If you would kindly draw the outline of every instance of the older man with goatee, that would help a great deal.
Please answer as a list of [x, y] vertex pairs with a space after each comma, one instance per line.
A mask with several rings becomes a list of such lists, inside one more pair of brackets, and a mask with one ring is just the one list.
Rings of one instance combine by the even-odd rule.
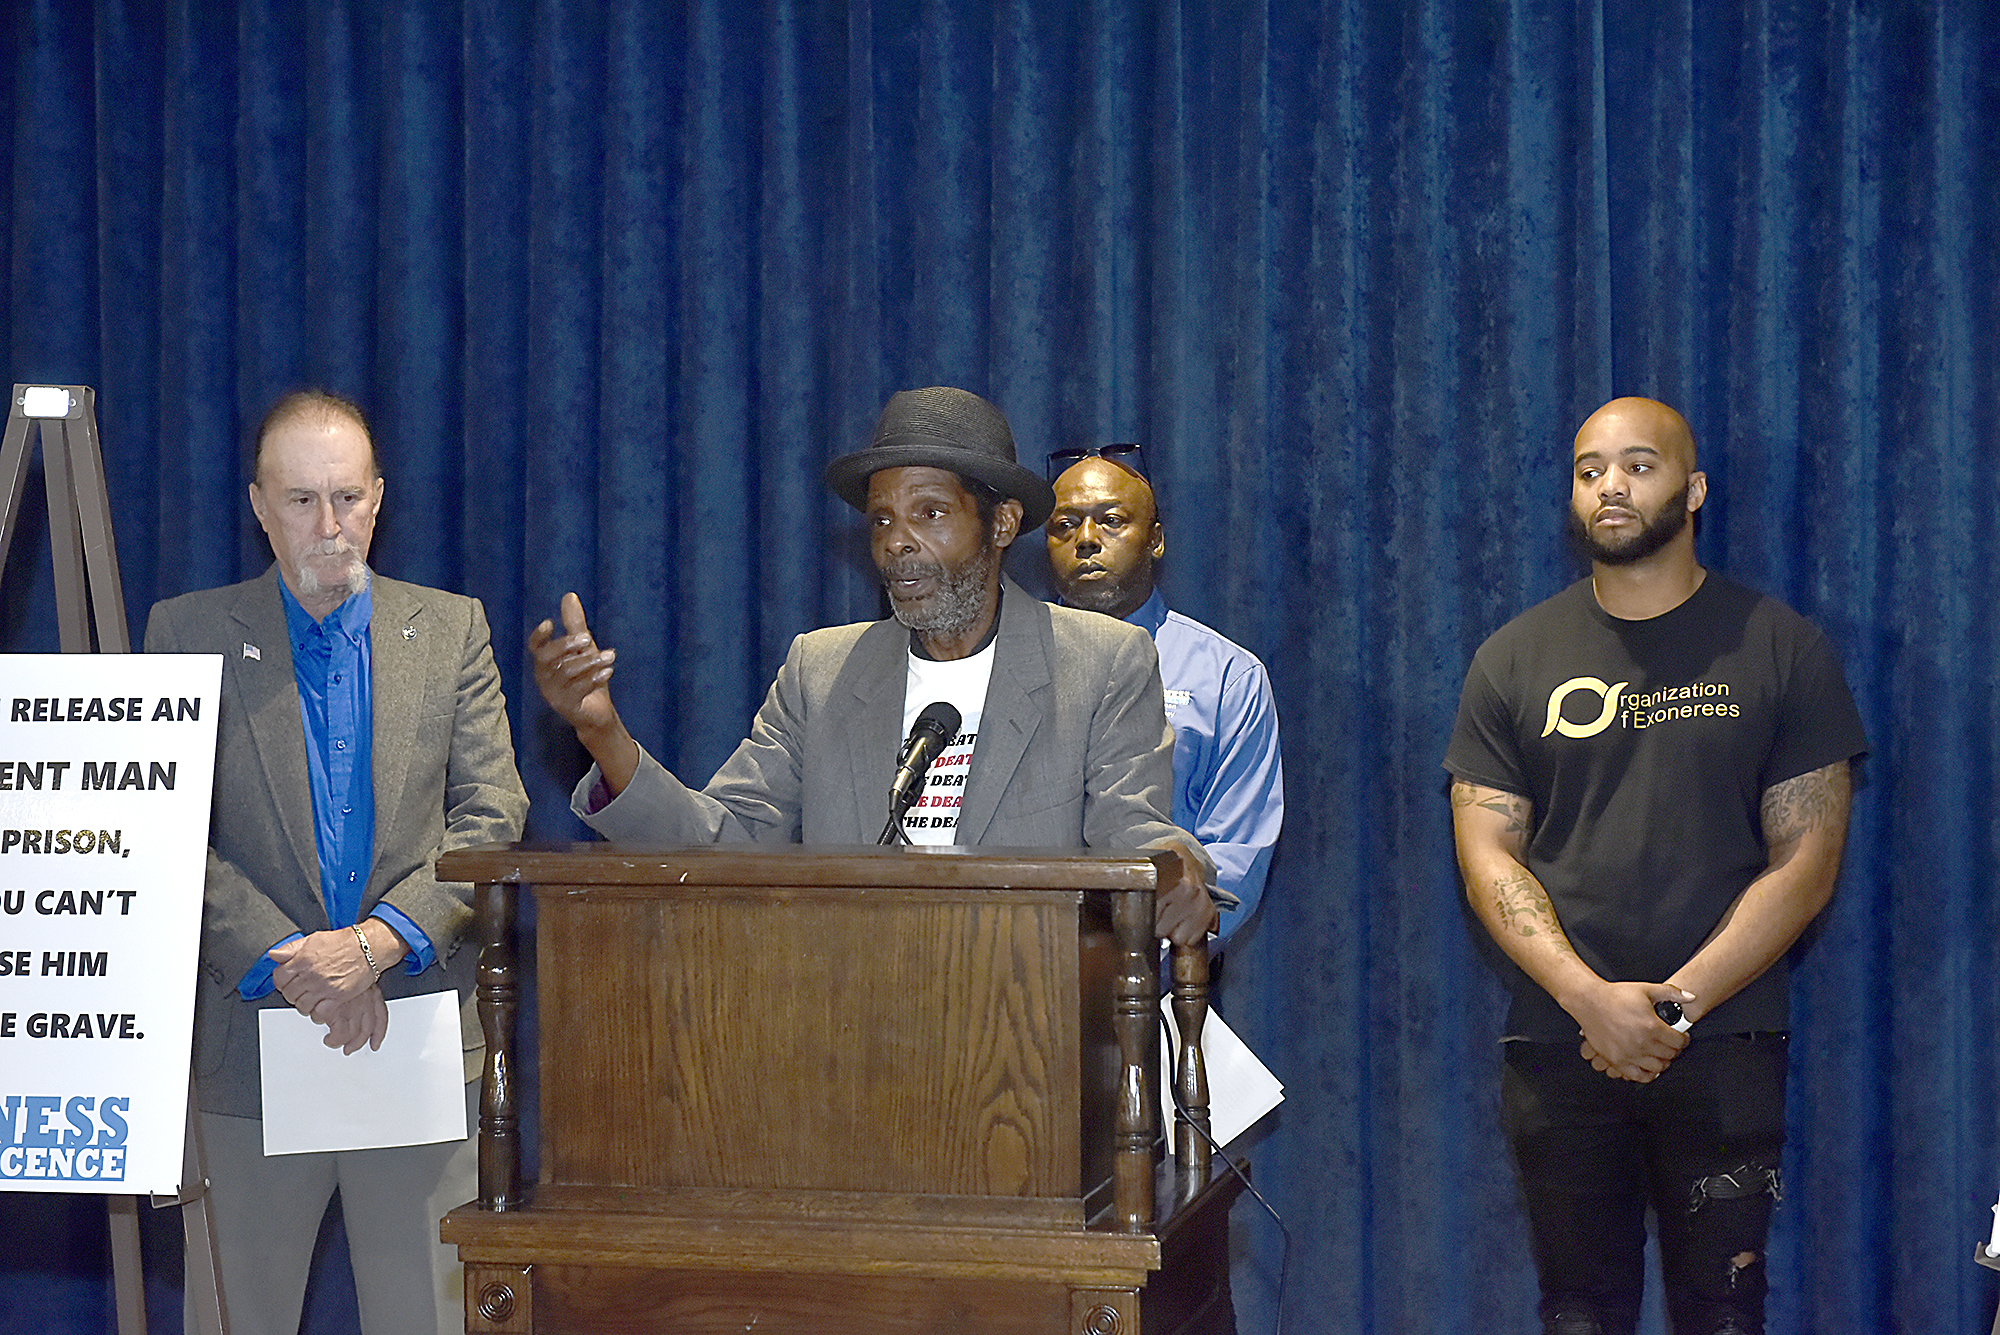
[[[526, 810], [485, 617], [477, 600], [372, 575], [366, 560], [386, 489], [360, 408], [327, 392], [303, 391], [281, 398], [259, 427], [249, 502], [272, 547], [275, 565], [252, 581], [169, 599], [153, 608], [144, 645], [149, 652], [220, 653], [224, 666], [194, 1039], [195, 1093], [207, 1150], [210, 1202], [231, 1329], [275, 1335], [297, 1331], [316, 1237], [332, 1192], [340, 1192], [364, 1335], [442, 1335], [463, 1330], [462, 1276], [454, 1249], [439, 1242], [440, 1216], [478, 1194], [473, 1140], [329, 1153], [265, 1155], [258, 1009], [288, 1005], [325, 1028], [324, 1043], [351, 1055], [387, 1036], [390, 998], [449, 992], [464, 1012], [473, 985], [476, 951], [458, 948], [470, 920], [470, 886], [437, 881], [434, 862], [445, 850], [519, 838]], [[478, 1026], [470, 1024], [454, 1080], [477, 1075]]]

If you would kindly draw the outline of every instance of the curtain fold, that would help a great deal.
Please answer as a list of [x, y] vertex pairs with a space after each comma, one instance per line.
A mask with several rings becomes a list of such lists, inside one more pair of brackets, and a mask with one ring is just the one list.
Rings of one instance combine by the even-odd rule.
[[[1455, 878], [1441, 760], [1466, 662], [1485, 634], [1576, 575], [1560, 537], [1570, 433], [1614, 393], [1664, 397], [1693, 422], [1712, 487], [1698, 542], [1703, 560], [1815, 617], [1839, 649], [1873, 741], [1839, 893], [1800, 954], [1785, 1201], [1771, 1239], [1772, 1330], [1984, 1335], [2000, 1284], [1968, 1259], [1999, 1187], [1995, 951], [1995, 453], [2000, 10], [1948, 0], [1677, 0], [1637, 8], [1584, 0], [1118, 4], [1108, 0], [446, 0], [18, 0], [0, 32], [0, 331], [14, 380], [94, 384], [133, 631], [154, 599], [258, 574], [270, 558], [246, 505], [250, 431], [281, 389], [317, 382], [365, 404], [388, 481], [377, 567], [485, 600], [539, 838], [577, 837], [565, 801], [584, 757], [535, 695], [522, 640], [572, 590], [618, 655], [619, 708], [647, 746], [698, 784], [733, 748], [794, 634], [883, 611], [860, 519], [819, 482], [897, 388], [948, 382], [988, 394], [1008, 412], [1028, 467], [1063, 443], [1143, 440], [1168, 524], [1167, 597], [1264, 657], [1283, 719], [1291, 805], [1264, 909], [1230, 951], [1222, 1009], [1288, 1084], [1284, 1110], [1248, 1138], [1258, 1181], [1292, 1228], [1287, 1328], [1364, 1333], [1528, 1328], [1534, 1293], [1519, 1206], [1497, 1126], [1499, 992]], [[0, 1334], [110, 1328], [93, 1199], [1, 1196]], [[51, 650], [56, 636], [40, 497], [32, 495], [0, 591], [0, 650]], [[1240, 1329], [1270, 1330], [1281, 1253], [1277, 1232], [1246, 1204], [1236, 1212]], [[154, 1321], [179, 1321], [171, 1219], [149, 1215]], [[309, 1329], [355, 1329], [337, 1284], [319, 1286]], [[1024, 535], [1008, 568], [1046, 589], [1039, 534]]]

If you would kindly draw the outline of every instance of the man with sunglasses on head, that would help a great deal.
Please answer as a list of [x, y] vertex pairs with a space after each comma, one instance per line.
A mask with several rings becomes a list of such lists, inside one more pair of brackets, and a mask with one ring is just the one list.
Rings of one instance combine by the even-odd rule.
[[1044, 531], [1058, 595], [1069, 606], [1105, 613], [1142, 628], [1152, 636], [1159, 656], [1169, 722], [1175, 734], [1173, 820], [1200, 840], [1216, 866], [1221, 915], [1213, 948], [1220, 949], [1253, 913], [1261, 897], [1283, 814], [1283, 785], [1277, 714], [1266, 670], [1257, 657], [1201, 623], [1168, 609], [1156, 586], [1155, 565], [1165, 554], [1164, 530], [1138, 444], [1059, 449], [1049, 456], [1056, 503]]

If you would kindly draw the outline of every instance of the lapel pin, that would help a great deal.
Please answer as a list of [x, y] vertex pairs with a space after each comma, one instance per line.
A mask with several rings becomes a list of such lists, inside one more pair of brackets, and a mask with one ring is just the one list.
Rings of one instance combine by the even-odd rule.
[[406, 641], [410, 641], [414, 640], [416, 633], [415, 627], [410, 625], [405, 625], [402, 629], [402, 636]]
[[245, 660], [261, 661], [261, 652], [259, 648], [245, 641], [242, 646], [242, 655]]

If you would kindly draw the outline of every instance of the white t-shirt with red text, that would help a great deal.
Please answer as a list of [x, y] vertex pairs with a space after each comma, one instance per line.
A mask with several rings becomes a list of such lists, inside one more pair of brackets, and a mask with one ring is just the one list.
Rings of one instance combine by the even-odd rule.
[[902, 823], [909, 840], [915, 844], [946, 845], [954, 843], [959, 810], [967, 782], [996, 650], [991, 642], [984, 649], [964, 659], [940, 662], [909, 654], [902, 725], [905, 738], [921, 711], [933, 702], [946, 701], [958, 709], [961, 717], [960, 729], [931, 764], [922, 791]]

